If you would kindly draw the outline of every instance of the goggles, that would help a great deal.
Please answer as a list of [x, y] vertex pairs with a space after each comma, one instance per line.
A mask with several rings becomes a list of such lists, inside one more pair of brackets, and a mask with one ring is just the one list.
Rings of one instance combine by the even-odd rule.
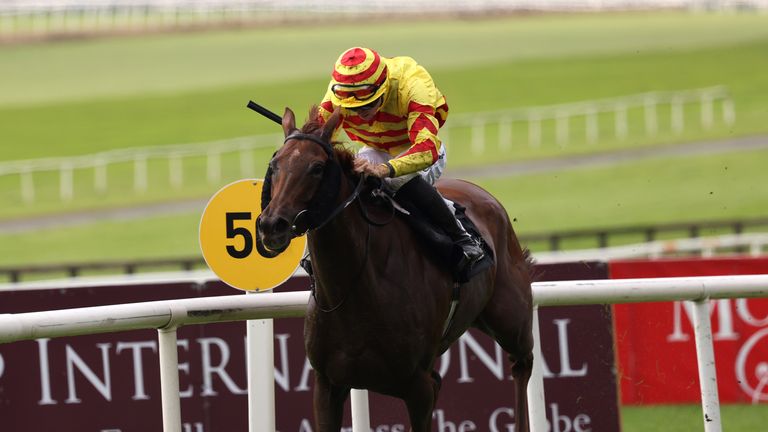
[[348, 85], [334, 84], [331, 89], [336, 97], [342, 100], [352, 97], [359, 101], [364, 101], [374, 96], [380, 87], [380, 85], [374, 84], [352, 85]]

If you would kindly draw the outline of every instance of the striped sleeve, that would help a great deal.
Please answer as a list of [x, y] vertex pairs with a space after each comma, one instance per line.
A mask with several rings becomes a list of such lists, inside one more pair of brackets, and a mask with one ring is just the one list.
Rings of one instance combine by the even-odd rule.
[[434, 103], [440, 98], [444, 103], [444, 98], [438, 96], [439, 94], [430, 76], [420, 65], [409, 78], [406, 90], [408, 99], [407, 112], [407, 122], [408, 134], [411, 145], [403, 154], [390, 161], [396, 176], [406, 175], [427, 168], [437, 161], [441, 143], [437, 136], [438, 130], [442, 123], [438, 119], [438, 114]]

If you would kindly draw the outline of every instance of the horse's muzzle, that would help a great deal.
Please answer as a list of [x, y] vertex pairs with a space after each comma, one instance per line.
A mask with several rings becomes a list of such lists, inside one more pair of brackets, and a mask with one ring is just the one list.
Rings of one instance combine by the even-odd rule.
[[267, 257], [273, 257], [284, 251], [289, 246], [290, 242], [293, 237], [290, 222], [284, 218], [280, 217], [264, 217], [263, 213], [257, 219], [257, 246], [261, 255]]

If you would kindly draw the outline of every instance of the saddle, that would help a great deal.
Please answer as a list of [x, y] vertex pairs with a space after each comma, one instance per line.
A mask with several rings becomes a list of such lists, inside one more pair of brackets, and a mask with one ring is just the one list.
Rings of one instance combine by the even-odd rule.
[[437, 263], [452, 274], [455, 282], [462, 284], [466, 283], [473, 277], [493, 265], [495, 261], [493, 252], [478, 230], [475, 224], [466, 214], [466, 208], [454, 201], [455, 215], [470, 236], [479, 243], [486, 254], [483, 258], [471, 265], [463, 269], [457, 269], [462, 256], [461, 248], [457, 247], [446, 233], [435, 225], [420, 211], [418, 206], [395, 193], [394, 197], [387, 189], [377, 188], [372, 190], [372, 201], [380, 205], [390, 205], [394, 208], [394, 212], [412, 228], [416, 234], [416, 238], [423, 243], [430, 252]]

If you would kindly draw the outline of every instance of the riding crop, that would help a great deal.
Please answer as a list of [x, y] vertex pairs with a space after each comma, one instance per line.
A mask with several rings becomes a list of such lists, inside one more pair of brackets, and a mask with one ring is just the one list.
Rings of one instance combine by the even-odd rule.
[[266, 108], [252, 101], [248, 101], [247, 107], [257, 112], [267, 118], [279, 124], [282, 124], [282, 117]]

